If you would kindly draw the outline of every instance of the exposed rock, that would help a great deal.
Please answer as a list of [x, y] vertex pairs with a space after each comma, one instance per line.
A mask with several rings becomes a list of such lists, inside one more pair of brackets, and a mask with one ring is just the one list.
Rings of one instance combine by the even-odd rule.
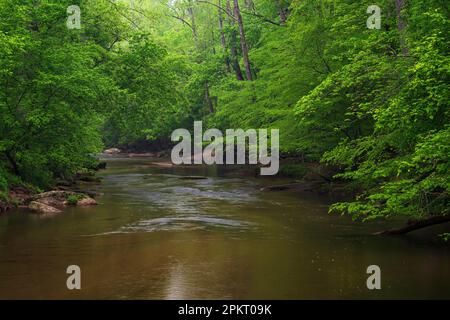
[[67, 198], [78, 194], [72, 191], [60, 190], [55, 190], [35, 195], [31, 199], [32, 201], [29, 206], [33, 211], [39, 211], [32, 208], [31, 204], [34, 203], [34, 208], [38, 204], [58, 210], [57, 212], [49, 212], [52, 213], [56, 213], [60, 212], [66, 207], [67, 203]]
[[8, 211], [8, 210], [16, 208], [30, 201], [32, 195], [32, 191], [25, 187], [21, 186], [14, 185], [10, 186], [8, 194], [0, 192], [0, 213]]
[[121, 153], [121, 150], [117, 148], [109, 148], [111, 149], [107, 149], [102, 152], [105, 154], [111, 154], [109, 155], [117, 154]]
[[11, 186], [9, 193], [9, 197], [14, 203], [21, 204], [28, 202], [31, 198], [32, 196], [32, 192], [28, 189], [24, 187], [20, 186], [13, 186], [12, 188]]
[[46, 204], [35, 201], [33, 201], [29, 204], [28, 208], [33, 211], [37, 213], [50, 214], [54, 214], [61, 213], [62, 211], [54, 207], [50, 206]]
[[79, 206], [93, 206], [98, 204], [93, 198], [87, 197], [89, 198], [84, 198], [78, 201], [77, 204]]
[[37, 201], [35, 201], [35, 202], [59, 209], [61, 210], [65, 208], [66, 206], [66, 202], [67, 201], [52, 197], [44, 197], [46, 198], [41, 198]]
[[75, 205], [82, 206], [88, 206], [97, 205], [97, 202], [93, 198], [88, 196], [84, 193], [79, 193], [71, 191], [58, 190], [54, 190], [36, 195], [32, 197], [32, 201], [29, 205], [30, 210], [46, 213], [59, 213], [66, 207], [70, 204], [68, 200], [70, 196], [71, 197], [76, 197], [79, 199]]
[[73, 195], [77, 195], [77, 193], [72, 191], [60, 190], [55, 190], [53, 191], [46, 192], [39, 194], [38, 194], [32, 197], [31, 200], [36, 201], [40, 201], [40, 199], [49, 198], [53, 198], [61, 201], [65, 201], [68, 197]]

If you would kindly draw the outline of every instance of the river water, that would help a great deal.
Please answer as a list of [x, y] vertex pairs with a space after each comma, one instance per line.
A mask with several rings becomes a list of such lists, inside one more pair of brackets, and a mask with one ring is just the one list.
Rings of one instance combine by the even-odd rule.
[[[259, 191], [264, 185], [287, 182], [249, 177], [237, 171], [224, 177], [213, 167], [188, 168], [153, 165], [154, 159], [108, 159], [108, 168], [100, 173], [103, 183], [85, 188], [103, 193], [98, 199], [100, 206], [85, 208], [70, 208], [62, 214], [49, 216], [13, 211], [0, 216], [0, 298], [63, 299], [308, 299], [389, 298], [450, 298], [450, 249], [429, 235], [448, 229], [448, 225], [435, 228], [404, 237], [379, 237], [370, 234], [393, 226], [384, 222], [365, 224], [352, 222], [350, 218], [326, 214], [331, 198], [289, 191], [273, 192]], [[82, 290], [69, 291], [66, 286], [66, 267], [77, 264], [81, 269]], [[368, 290], [366, 268], [377, 264], [381, 269], [381, 290]], [[181, 179], [187, 175], [207, 175], [208, 179], [198, 180]]]

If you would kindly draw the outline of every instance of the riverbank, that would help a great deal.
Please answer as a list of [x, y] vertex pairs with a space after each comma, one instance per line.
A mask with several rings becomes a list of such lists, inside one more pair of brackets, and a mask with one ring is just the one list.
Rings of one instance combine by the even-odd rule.
[[54, 187], [41, 193], [37, 188], [23, 184], [9, 186], [7, 193], [2, 193], [0, 200], [0, 214], [13, 209], [23, 209], [33, 213], [42, 214], [55, 214], [63, 212], [68, 206], [88, 206], [97, 205], [95, 198], [97, 194], [93, 192], [86, 191], [86, 185], [100, 183], [101, 181], [92, 171], [85, 173], [77, 173], [70, 181], [64, 180], [56, 180]]

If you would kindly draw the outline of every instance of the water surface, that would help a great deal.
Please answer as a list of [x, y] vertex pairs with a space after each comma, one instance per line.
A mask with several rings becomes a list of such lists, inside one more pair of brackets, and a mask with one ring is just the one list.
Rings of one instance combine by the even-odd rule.
[[[170, 168], [151, 165], [152, 159], [108, 159], [108, 169], [102, 172], [103, 182], [99, 185], [85, 187], [105, 194], [98, 198], [100, 206], [87, 208], [70, 208], [62, 214], [54, 216], [37, 215], [17, 210], [0, 216], [0, 298], [65, 299], [272, 299], [351, 298], [450, 298], [450, 247], [438, 243], [432, 235], [449, 227], [442, 226], [404, 237], [376, 237], [370, 233], [391, 227], [392, 223], [359, 224], [348, 218], [326, 214], [330, 199], [308, 193], [259, 191], [263, 185], [287, 182], [245, 176], [238, 173], [231, 177], [223, 177], [213, 167], [190, 168]], [[82, 269], [82, 291], [69, 291], [66, 287], [66, 267], [77, 264]], [[366, 268], [373, 264], [381, 266], [383, 290], [369, 291], [366, 287]], [[200, 180], [179, 179], [187, 175], [207, 175], [208, 179]]]

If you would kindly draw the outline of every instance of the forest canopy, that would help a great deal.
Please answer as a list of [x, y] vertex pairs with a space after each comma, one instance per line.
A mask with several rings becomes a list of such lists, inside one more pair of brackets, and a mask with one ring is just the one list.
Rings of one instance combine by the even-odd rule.
[[[96, 164], [93, 155], [108, 147], [169, 138], [175, 128], [190, 128], [195, 120], [202, 120], [211, 128], [272, 128], [280, 130], [280, 148], [284, 154], [333, 167], [336, 171], [335, 180], [347, 182], [355, 192], [354, 201], [335, 203], [330, 211], [350, 214], [355, 218], [364, 220], [401, 215], [414, 219], [448, 217], [450, 183], [449, 34], [450, 30], [448, 0], [236, 0], [0, 0], [0, 192], [5, 198], [11, 186], [21, 184], [43, 189], [50, 188], [57, 179], [64, 179]], [[368, 29], [366, 22], [370, 15], [366, 9], [375, 4], [381, 9], [381, 25], [379, 29]], [[68, 10], [71, 5], [80, 7], [81, 29], [67, 29]]]

